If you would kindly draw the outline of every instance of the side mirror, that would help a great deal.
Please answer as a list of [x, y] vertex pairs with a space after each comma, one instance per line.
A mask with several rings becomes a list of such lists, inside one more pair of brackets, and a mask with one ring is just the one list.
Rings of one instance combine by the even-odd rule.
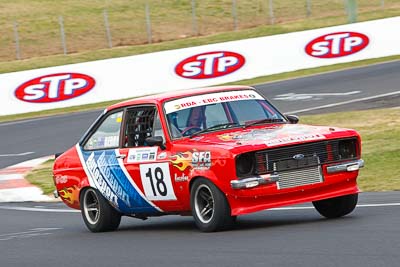
[[155, 136], [153, 137], [147, 137], [145, 140], [146, 143], [150, 146], [159, 146], [163, 151], [166, 147], [164, 145], [164, 141], [162, 136]]
[[291, 124], [297, 124], [299, 121], [299, 117], [295, 115], [286, 115], [286, 117], [289, 121]]

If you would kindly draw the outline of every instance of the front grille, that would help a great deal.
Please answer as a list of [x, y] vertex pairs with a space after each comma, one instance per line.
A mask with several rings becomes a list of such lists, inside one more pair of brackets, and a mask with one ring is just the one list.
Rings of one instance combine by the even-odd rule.
[[281, 172], [279, 175], [279, 181], [277, 184], [278, 189], [282, 189], [295, 187], [297, 186], [308, 185], [323, 182], [323, 175], [322, 177], [320, 166], [312, 166], [314, 167], [309, 167], [300, 169], [287, 171], [285, 172]]
[[[256, 165], [256, 174], [262, 174], [288, 171], [322, 164], [339, 161], [344, 159], [339, 150], [339, 142], [344, 140], [339, 140], [333, 140], [318, 142], [304, 144], [259, 151], [255, 153]], [[354, 138], [345, 140], [350, 140], [356, 148], [357, 140]], [[351, 155], [348, 159], [355, 159], [357, 155]], [[302, 156], [297, 159], [293, 158], [297, 155]], [[317, 164], [314, 159], [319, 159]]]

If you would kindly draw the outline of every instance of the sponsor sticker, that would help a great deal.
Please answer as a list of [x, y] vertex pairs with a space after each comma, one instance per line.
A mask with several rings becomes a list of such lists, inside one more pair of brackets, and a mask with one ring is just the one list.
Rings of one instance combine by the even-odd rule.
[[223, 92], [208, 94], [200, 95], [178, 99], [171, 101], [167, 102], [164, 106], [167, 114], [181, 110], [189, 108], [211, 104], [226, 102], [256, 99], [257, 100], [263, 100], [264, 98], [256, 92], [252, 90], [239, 90], [237, 91]]
[[178, 169], [179, 171], [183, 172], [187, 169], [209, 169], [211, 166], [211, 152], [209, 151], [185, 151], [187, 152], [182, 152], [178, 153], [175, 155], [171, 156], [171, 161], [172, 165]]
[[321, 133], [315, 133], [316, 130], [301, 126], [302, 125], [296, 125], [292, 127], [290, 126], [279, 126], [271, 128], [261, 129], [252, 130], [248, 132], [232, 132], [224, 134], [218, 135], [218, 137], [221, 141], [225, 141], [227, 142], [231, 141], [250, 142], [256, 141], [263, 142], [269, 146], [273, 146], [283, 144], [287, 144], [302, 141], [316, 140], [325, 139], [323, 133], [327, 133], [324, 128], [317, 129]]
[[356, 53], [362, 50], [367, 47], [369, 43], [369, 39], [367, 35], [357, 32], [337, 32], [324, 35], [316, 38], [308, 43], [305, 48], [305, 52], [309, 55], [313, 57], [320, 58], [334, 58], [346, 56]]
[[15, 91], [15, 95], [19, 100], [32, 103], [49, 103], [67, 100], [81, 96], [91, 90], [96, 85], [95, 79], [86, 74], [76, 73], [59, 73], [57, 74], [52, 74], [39, 77], [30, 80], [20, 85]]
[[197, 152], [197, 151], [192, 153], [192, 167], [195, 169], [209, 169], [211, 166], [211, 152], [209, 151], [205, 151]]
[[307, 135], [294, 136], [288, 137], [280, 138], [269, 140], [265, 142], [268, 146], [273, 146], [283, 144], [287, 144], [301, 141], [305, 141], [318, 140], [325, 139], [325, 136], [324, 136], [320, 134], [309, 134]]
[[118, 208], [120, 205], [119, 200], [123, 202], [126, 206], [130, 207], [131, 205], [129, 196], [122, 186], [119, 182], [111, 167], [109, 167], [118, 164], [110, 164], [106, 156], [105, 152], [103, 152], [97, 156], [93, 151], [86, 160], [85, 164], [90, 176], [93, 180], [96, 187], [103, 195], [106, 198], [116, 205]]
[[214, 51], [195, 55], [187, 58], [178, 63], [175, 69], [175, 73], [181, 77], [191, 79], [205, 79], [214, 78], [230, 74], [240, 69], [246, 62], [245, 57], [238, 53], [229, 51]]
[[63, 184], [67, 183], [68, 179], [68, 176], [64, 175], [56, 175], [55, 178], [55, 183], [58, 184]]
[[77, 144], [77, 151], [82, 164], [91, 186], [98, 189], [109, 202], [120, 211], [127, 214], [145, 213], [150, 214], [157, 214], [163, 211], [145, 197], [141, 190], [136, 184], [125, 167], [122, 159], [117, 159], [117, 155], [119, 155], [118, 149], [98, 151], [88, 152], [90, 151], [82, 151]]
[[175, 173], [174, 178], [176, 183], [177, 182], [187, 182], [189, 179], [189, 177], [182, 173], [183, 174], [179, 175]]
[[148, 148], [135, 148], [129, 149], [127, 161], [127, 163], [143, 162], [154, 161], [158, 150], [158, 147], [150, 147]]
[[163, 152], [159, 153], [157, 158], [161, 160], [162, 159], [166, 159], [167, 157], [167, 152]]

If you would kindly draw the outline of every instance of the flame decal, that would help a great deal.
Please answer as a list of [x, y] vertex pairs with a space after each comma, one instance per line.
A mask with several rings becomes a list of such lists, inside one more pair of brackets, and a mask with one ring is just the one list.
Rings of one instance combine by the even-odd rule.
[[231, 134], [224, 134], [216, 136], [222, 141], [232, 141], [234, 138], [235, 137]]
[[186, 151], [188, 152], [179, 153], [175, 155], [171, 156], [171, 162], [173, 166], [177, 168], [181, 171], [185, 171], [187, 168], [191, 167], [192, 161], [192, 152]]
[[77, 186], [75, 185], [71, 187], [62, 188], [64, 189], [59, 190], [59, 194], [62, 199], [72, 205], [73, 204], [79, 200], [79, 191]]

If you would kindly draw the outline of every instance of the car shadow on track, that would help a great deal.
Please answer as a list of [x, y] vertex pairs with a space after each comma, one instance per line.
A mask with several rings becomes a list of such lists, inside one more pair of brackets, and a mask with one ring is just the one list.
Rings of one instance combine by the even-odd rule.
[[[271, 213], [263, 212], [260, 214], [254, 214], [239, 216], [234, 227], [227, 231], [237, 231], [262, 229], [283, 228], [289, 226], [314, 227], [321, 224], [327, 226], [342, 221], [342, 222], [357, 219], [357, 216], [351, 215], [341, 218], [328, 220], [316, 214], [309, 212], [304, 212], [300, 213], [291, 211], [284, 214], [280, 213]], [[143, 231], [176, 232], [199, 232], [192, 217], [166, 216], [159, 218], [151, 218], [145, 221], [134, 221], [135, 219], [126, 218], [118, 231], [129, 232]]]

